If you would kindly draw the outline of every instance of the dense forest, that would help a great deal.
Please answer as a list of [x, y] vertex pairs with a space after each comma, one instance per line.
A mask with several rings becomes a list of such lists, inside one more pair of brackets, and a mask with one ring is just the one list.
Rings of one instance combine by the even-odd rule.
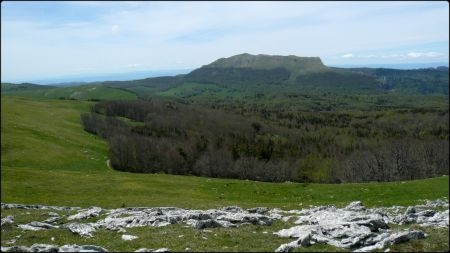
[[429, 108], [425, 109], [382, 109], [363, 112], [359, 111], [330, 111], [312, 112], [283, 108], [264, 108], [248, 105], [208, 106], [182, 103], [158, 99], [152, 99], [148, 101], [104, 101], [93, 105], [91, 113], [81, 115], [85, 130], [107, 139], [110, 149], [110, 160], [113, 168], [125, 171], [147, 173], [162, 173], [245, 179], [276, 182], [292, 181], [299, 182], [350, 182], [408, 180], [448, 174], [449, 160], [449, 116], [448, 109]]

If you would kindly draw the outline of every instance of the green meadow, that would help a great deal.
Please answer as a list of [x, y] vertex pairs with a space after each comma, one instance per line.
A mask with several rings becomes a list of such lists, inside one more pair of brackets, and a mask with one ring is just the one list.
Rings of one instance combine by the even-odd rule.
[[57, 205], [114, 207], [127, 206], [173, 206], [195, 208], [204, 208], [231, 205], [239, 205], [245, 207], [260, 206], [277, 207], [285, 209], [296, 209], [302, 206], [332, 204], [340, 206], [345, 205], [354, 200], [361, 200], [366, 206], [381, 206], [417, 204], [424, 199], [434, 199], [448, 196], [449, 181], [447, 176], [422, 180], [401, 182], [345, 184], [321, 184], [273, 183], [159, 174], [138, 174], [115, 171], [107, 166], [108, 148], [104, 140], [83, 130], [80, 121], [80, 113], [88, 111], [93, 102], [70, 100], [37, 100], [30, 98], [10, 96], [2, 96], [1, 103], [1, 196], [2, 202]]
[[[367, 206], [411, 205], [421, 203], [425, 199], [436, 199], [448, 196], [449, 176], [413, 181], [380, 183], [330, 184], [268, 183], [261, 182], [156, 174], [137, 174], [115, 171], [107, 166], [108, 146], [104, 140], [83, 130], [80, 120], [80, 113], [88, 111], [93, 102], [88, 101], [35, 98], [1, 95], [1, 202], [9, 203], [36, 204], [110, 208], [138, 206], [172, 206], [203, 209], [234, 205], [245, 207], [265, 206], [286, 209], [298, 209], [312, 205], [332, 205], [343, 206], [354, 200], [360, 200]], [[194, 251], [274, 251], [279, 245], [293, 240], [288, 238], [279, 238], [271, 233], [290, 227], [292, 223], [277, 222], [268, 227], [251, 225], [234, 228], [214, 228], [207, 231], [199, 231], [179, 225], [156, 228], [132, 228], [127, 232], [140, 237], [131, 244], [120, 239], [119, 233], [100, 229], [93, 238], [83, 238], [64, 229], [57, 229], [24, 233], [19, 229], [9, 225], [2, 228], [1, 245], [6, 247], [6, 242], [20, 234], [24, 235], [15, 244], [29, 246], [35, 243], [58, 244], [97, 244], [112, 251], [128, 251], [140, 248], [168, 248], [172, 251], [183, 251], [187, 249]], [[448, 229], [425, 229], [428, 238], [397, 245], [391, 250], [400, 251], [448, 251]], [[14, 210], [2, 210], [2, 217], [13, 214], [18, 225], [35, 220], [44, 220], [46, 213], [41, 210]], [[317, 244], [309, 248], [297, 248], [296, 251], [342, 251], [329, 245]]]

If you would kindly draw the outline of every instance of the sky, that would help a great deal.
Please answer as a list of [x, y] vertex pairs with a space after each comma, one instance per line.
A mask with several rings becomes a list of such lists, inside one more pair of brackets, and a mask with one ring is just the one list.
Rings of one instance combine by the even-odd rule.
[[449, 62], [449, 4], [445, 2], [253, 2], [58, 2], [12, 2], [2, 1], [1, 6], [1, 81], [27, 80], [76, 75], [90, 75], [94, 73], [123, 73], [135, 71], [193, 69], [209, 63], [217, 59], [242, 53], [280, 55], [319, 56], [326, 65], [360, 65]]

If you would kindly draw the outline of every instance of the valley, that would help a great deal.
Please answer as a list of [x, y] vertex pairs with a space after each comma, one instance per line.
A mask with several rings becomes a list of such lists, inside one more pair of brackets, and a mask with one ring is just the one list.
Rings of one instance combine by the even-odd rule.
[[[236, 206], [244, 209], [264, 207], [285, 212], [305, 212], [310, 208], [345, 215], [345, 207], [355, 201], [361, 201], [365, 210], [400, 206], [396, 214], [402, 216], [410, 205], [419, 207], [427, 201], [441, 200], [444, 205], [427, 212], [437, 216], [448, 210], [448, 94], [436, 87], [430, 92], [421, 88], [429, 77], [440, 87], [440, 82], [449, 82], [439, 70], [422, 71], [417, 80], [423, 80], [411, 87], [395, 88], [387, 80], [385, 88], [372, 77], [380, 74], [377, 71], [361, 70], [356, 80], [348, 70], [328, 70], [326, 66], [314, 73], [296, 73], [297, 77], [277, 68], [265, 72], [264, 66], [255, 70], [238, 68], [221, 70], [220, 62], [213, 65], [215, 69], [204, 68], [198, 76], [195, 72], [177, 77], [159, 77], [134, 81], [92, 83], [73, 87], [42, 87], [29, 84], [2, 84], [1, 110], [1, 199], [2, 199], [2, 223], [10, 215], [15, 221], [11, 225], [2, 226], [2, 250], [14, 250], [9, 242], [31, 251], [37, 244], [57, 245], [93, 245], [114, 251], [138, 250], [139, 248], [186, 251], [274, 251], [283, 245], [293, 245], [292, 238], [278, 237], [275, 233], [295, 227], [294, 221], [275, 220], [268, 226], [239, 224], [238, 227], [188, 228], [183, 223], [162, 227], [149, 226], [130, 228], [126, 230], [138, 237], [131, 248], [121, 235], [100, 227], [94, 237], [85, 238], [71, 232], [61, 223], [53, 223], [54, 229], [24, 231], [18, 225], [39, 224], [32, 221], [44, 222], [48, 211], [32, 208], [6, 208], [8, 203], [77, 207], [89, 211], [94, 205], [103, 209], [146, 207], [150, 209], [166, 206], [204, 212], [208, 209], [222, 210], [222, 208]], [[392, 244], [385, 240], [380, 248], [398, 251], [446, 251], [448, 249], [448, 219], [443, 221], [444, 227], [422, 227], [414, 223], [400, 224], [386, 218], [392, 240], [406, 231], [421, 231], [399, 244]], [[174, 150], [153, 151], [159, 159], [168, 155], [167, 160], [142, 159], [135, 155], [120, 161], [113, 156], [115, 148], [108, 136], [126, 135], [124, 130], [153, 136], [152, 138], [172, 138]], [[237, 176], [222, 176], [227, 167], [224, 158], [230, 159], [230, 163], [244, 164], [238, 159], [254, 159], [254, 164], [260, 164], [263, 174], [239, 174]], [[339, 248], [333, 238], [330, 245], [310, 232], [313, 244], [302, 247], [283, 246], [286, 251], [348, 251], [357, 247]], [[204, 158], [190, 160], [189, 143], [197, 145], [195, 140], [208, 139], [206, 152], [200, 151]], [[280, 177], [281, 162], [294, 158], [299, 159], [296, 167], [292, 167], [293, 178]], [[397, 163], [398, 168], [389, 163], [396, 157], [390, 156], [398, 147], [404, 156], [404, 164]], [[134, 144], [117, 146], [126, 150], [115, 154], [141, 154], [132, 150], [140, 146]], [[204, 154], [218, 154], [217, 152], [230, 152], [230, 156], [216, 156], [214, 161]], [[176, 164], [181, 164], [177, 173], [177, 167], [164, 164], [166, 161], [177, 162], [178, 156], [185, 153]], [[337, 80], [342, 86], [330, 87], [326, 80]], [[64, 217], [75, 214], [74, 211], [57, 211]], [[222, 151], [212, 144], [223, 138]], [[426, 160], [410, 158], [426, 157], [427, 151], [433, 154]], [[383, 161], [387, 167], [375, 167], [377, 161]], [[86, 117], [95, 117], [94, 123], [87, 123]], [[95, 217], [87, 220], [93, 224], [99, 220]], [[133, 158], [148, 163], [133, 163]], [[368, 241], [364, 245], [368, 247], [376, 244]], [[308, 83], [312, 85], [300, 85], [294, 82]], [[243, 136], [233, 140], [230, 136]]]

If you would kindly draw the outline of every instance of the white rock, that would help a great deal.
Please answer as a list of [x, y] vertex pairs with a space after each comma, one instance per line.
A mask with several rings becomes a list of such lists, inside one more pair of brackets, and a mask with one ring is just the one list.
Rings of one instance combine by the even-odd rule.
[[96, 217], [99, 216], [102, 210], [101, 208], [97, 207], [92, 207], [88, 209], [80, 212], [74, 215], [69, 216], [67, 219], [67, 220], [84, 219], [92, 217]]
[[169, 252], [169, 249], [165, 248], [155, 249], [157, 250], [145, 248], [141, 248], [135, 251], [136, 252]]
[[14, 223], [14, 217], [11, 215], [9, 215], [1, 219], [1, 226], [5, 225], [6, 224], [10, 224]]
[[81, 235], [79, 236], [88, 237], [93, 237], [93, 233], [95, 232], [95, 228], [90, 224], [78, 223], [68, 223], [70, 224], [66, 224], [63, 226], [67, 228], [73, 233], [75, 233]]
[[18, 226], [24, 230], [28, 230], [32, 231], [43, 230], [56, 228], [60, 228], [57, 226], [56, 226], [46, 223], [34, 221], [28, 224], [22, 225], [24, 224], [18, 225]]
[[40, 244], [34, 244], [30, 247], [30, 251], [33, 252], [58, 252], [59, 249], [58, 246], [54, 245]]
[[81, 245], [81, 246], [74, 244], [70, 245], [64, 245], [59, 248], [59, 252], [108, 252], [108, 250], [102, 247], [93, 245]]
[[169, 252], [169, 249], [167, 248], [162, 248], [158, 249], [153, 251], [154, 252]]
[[122, 240], [130, 241], [138, 238], [137, 236], [129, 235], [125, 235], [125, 234], [121, 236]]

